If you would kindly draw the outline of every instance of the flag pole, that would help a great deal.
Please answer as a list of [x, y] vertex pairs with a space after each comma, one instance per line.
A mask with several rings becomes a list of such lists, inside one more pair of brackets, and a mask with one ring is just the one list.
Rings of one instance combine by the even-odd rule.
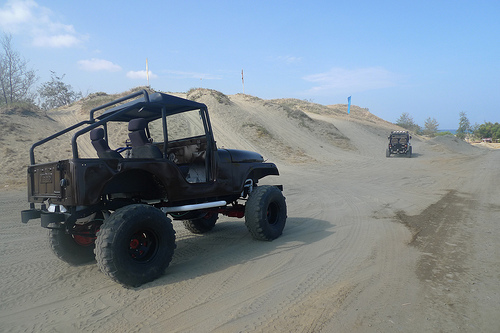
[[243, 90], [243, 94], [245, 94], [244, 81], [244, 77], [243, 68], [241, 72], [242, 78], [242, 82]]

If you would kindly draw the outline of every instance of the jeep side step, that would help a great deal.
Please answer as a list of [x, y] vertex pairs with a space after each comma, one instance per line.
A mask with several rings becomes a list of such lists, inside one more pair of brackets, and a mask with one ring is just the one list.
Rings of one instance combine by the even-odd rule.
[[197, 204], [193, 204], [180, 206], [168, 207], [161, 207], [161, 209], [164, 213], [183, 212], [196, 210], [212, 208], [224, 206], [228, 205], [227, 204], [227, 202], [223, 200], [219, 201], [211, 202]]

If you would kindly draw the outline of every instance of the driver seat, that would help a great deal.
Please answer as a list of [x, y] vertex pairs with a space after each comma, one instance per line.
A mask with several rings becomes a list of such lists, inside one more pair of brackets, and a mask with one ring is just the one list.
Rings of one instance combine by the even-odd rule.
[[132, 148], [132, 158], [163, 158], [163, 155], [159, 148], [151, 143], [147, 137], [145, 132], [147, 125], [147, 121], [143, 118], [137, 118], [129, 121], [128, 130], [130, 131], [129, 136]]
[[108, 144], [106, 140], [104, 140], [104, 129], [100, 127], [92, 130], [90, 133], [91, 142], [96, 151], [99, 158], [107, 158], [116, 159], [123, 158], [121, 154], [111, 149]]

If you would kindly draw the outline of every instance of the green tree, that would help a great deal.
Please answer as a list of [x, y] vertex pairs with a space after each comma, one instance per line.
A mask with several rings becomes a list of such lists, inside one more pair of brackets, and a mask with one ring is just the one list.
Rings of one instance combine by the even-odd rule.
[[408, 113], [404, 112], [396, 122], [396, 126], [397, 125], [404, 128], [414, 132], [415, 133], [420, 133], [421, 129], [419, 125], [415, 123], [413, 119]]
[[43, 110], [47, 110], [70, 104], [77, 100], [82, 98], [82, 93], [73, 91], [72, 85], [66, 84], [62, 81], [65, 75], [64, 74], [60, 77], [56, 75], [55, 71], [51, 71], [51, 81], [46, 82], [42, 84], [38, 91], [40, 98], [42, 101], [40, 106]]
[[464, 140], [471, 132], [471, 127], [469, 119], [467, 117], [466, 112], [462, 111], [459, 115], [460, 115], [459, 126], [456, 133], [456, 136], [462, 140]]
[[500, 139], [500, 124], [497, 122], [494, 124], [490, 122], [486, 122], [486, 123], [479, 125], [479, 126], [474, 132], [475, 136], [479, 138], [493, 138], [491, 139], [496, 140]]
[[425, 122], [424, 127], [423, 134], [428, 135], [432, 137], [436, 136], [436, 135], [438, 131], [439, 124], [435, 118], [433, 118], [429, 117]]
[[35, 94], [31, 92], [31, 89], [37, 80], [38, 79], [34, 70], [32, 69], [28, 69], [28, 63], [26, 60], [22, 59], [19, 53], [13, 50], [12, 45], [12, 35], [4, 35], [0, 40], [1, 53], [0, 54], [0, 105], [10, 105], [17, 102], [26, 102], [33, 103], [35, 96]]
[[445, 136], [449, 135], [450, 136], [454, 136], [453, 133], [452, 133], [449, 131], [443, 131], [445, 132], [440, 132], [436, 133], [436, 136]]

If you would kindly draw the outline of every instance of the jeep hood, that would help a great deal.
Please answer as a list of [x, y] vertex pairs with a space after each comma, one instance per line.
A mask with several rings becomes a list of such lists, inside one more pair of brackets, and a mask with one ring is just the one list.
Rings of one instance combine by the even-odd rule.
[[242, 150], [230, 149], [224, 149], [222, 150], [226, 150], [229, 154], [231, 158], [231, 162], [235, 163], [256, 162], [264, 162], [264, 160], [263, 156], [255, 152]]

